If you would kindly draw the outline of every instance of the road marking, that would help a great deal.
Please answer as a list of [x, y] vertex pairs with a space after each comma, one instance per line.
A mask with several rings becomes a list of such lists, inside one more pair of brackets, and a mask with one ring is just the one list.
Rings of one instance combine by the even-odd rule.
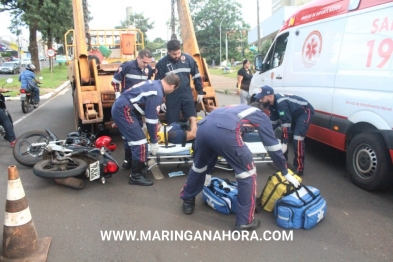
[[[155, 165], [151, 170], [151, 171], [153, 175], [156, 180], [160, 180], [165, 178], [162, 173], [159, 167], [159, 165]], [[154, 159], [150, 159], [148, 162], [149, 167], [150, 166], [156, 164], [156, 161]]]

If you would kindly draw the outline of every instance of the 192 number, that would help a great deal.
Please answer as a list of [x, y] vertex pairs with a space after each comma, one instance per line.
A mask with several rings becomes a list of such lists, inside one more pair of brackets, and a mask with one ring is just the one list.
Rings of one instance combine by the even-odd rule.
[[[377, 66], [378, 68], [382, 68], [388, 61], [392, 55], [393, 53], [393, 40], [389, 38], [385, 38], [387, 39], [382, 40], [378, 48], [378, 54], [382, 59], [382, 60]], [[374, 50], [375, 40], [372, 40], [367, 43], [368, 48], [369, 46], [369, 51], [367, 60], [366, 67], [370, 67]]]

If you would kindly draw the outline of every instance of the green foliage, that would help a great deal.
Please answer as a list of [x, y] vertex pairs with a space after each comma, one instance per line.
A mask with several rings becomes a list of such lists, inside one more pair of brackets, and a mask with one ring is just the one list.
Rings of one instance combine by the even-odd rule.
[[234, 59], [235, 61], [243, 59], [241, 50], [247, 48], [247, 35], [245, 32], [249, 31], [250, 26], [243, 21], [240, 11], [242, 5], [234, 0], [190, 0], [189, 3], [194, 27], [199, 48], [202, 55], [210, 65], [213, 59], [218, 65], [220, 60], [220, 23], [221, 25], [221, 52], [222, 54], [221, 61], [225, 61], [226, 49], [226, 33], [228, 33], [228, 60]]
[[120, 21], [120, 26], [115, 27], [118, 29], [121, 28], [128, 28], [129, 26], [133, 26], [138, 29], [143, 33], [143, 36], [146, 43], [147, 39], [146, 32], [149, 30], [154, 28], [154, 22], [149, 22], [150, 18], [145, 18], [143, 14], [144, 13], [133, 13], [124, 21]]

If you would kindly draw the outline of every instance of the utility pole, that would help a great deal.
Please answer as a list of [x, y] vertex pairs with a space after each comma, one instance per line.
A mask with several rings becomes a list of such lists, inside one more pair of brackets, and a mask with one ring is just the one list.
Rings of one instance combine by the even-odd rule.
[[259, 10], [259, 0], [257, 0], [257, 28], [258, 46], [257, 44], [258, 49], [258, 53], [260, 53], [261, 43], [260, 32], [260, 28], [259, 13], [260, 13]]

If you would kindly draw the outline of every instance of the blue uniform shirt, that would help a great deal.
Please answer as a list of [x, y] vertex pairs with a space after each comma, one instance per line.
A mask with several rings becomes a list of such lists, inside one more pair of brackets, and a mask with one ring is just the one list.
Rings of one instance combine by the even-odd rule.
[[122, 87], [121, 92], [122, 94], [126, 89], [130, 88], [136, 84], [151, 79], [151, 78], [153, 74], [152, 66], [148, 65], [142, 70], [138, 65], [137, 60], [133, 60], [131, 61], [125, 62], [119, 66], [118, 70], [117, 71], [114, 75], [112, 81], [114, 83], [121, 84]]
[[160, 106], [163, 102], [164, 93], [163, 86], [160, 80], [155, 81], [150, 80], [140, 83], [124, 92], [120, 97], [125, 97], [129, 100], [133, 107], [139, 114], [144, 116], [146, 124], [150, 138], [150, 143], [157, 143], [157, 133], [158, 115], [160, 108]]

